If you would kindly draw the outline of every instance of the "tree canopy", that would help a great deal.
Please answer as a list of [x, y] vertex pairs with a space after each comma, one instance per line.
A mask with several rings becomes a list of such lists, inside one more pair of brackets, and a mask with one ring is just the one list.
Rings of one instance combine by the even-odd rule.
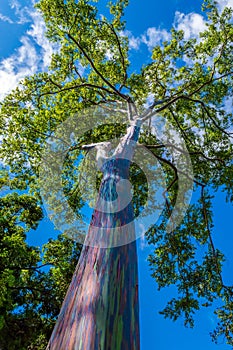
[[[59, 125], [71, 115], [79, 115], [80, 111], [97, 106], [107, 110], [123, 105], [127, 114], [127, 106], [143, 113], [144, 105], [148, 98], [152, 99], [151, 109], [168, 121], [182, 136], [192, 163], [194, 182], [194, 189], [199, 197], [194, 204], [190, 205], [181, 224], [170, 233], [166, 232], [166, 224], [176, 203], [179, 172], [171, 155], [174, 150], [182, 152], [173, 142], [162, 143], [153, 132], [153, 117], [149, 117], [138, 141], [149, 149], [161, 164], [166, 175], [166, 204], [159, 223], [153, 225], [146, 234], [148, 241], [154, 248], [154, 252], [148, 258], [155, 281], [159, 289], [171, 285], [177, 286], [177, 296], [171, 299], [161, 314], [174, 320], [182, 316], [186, 326], [194, 326], [193, 314], [202, 307], [208, 307], [216, 300], [222, 300], [215, 312], [220, 320], [212, 334], [214, 341], [223, 334], [228, 344], [233, 345], [233, 286], [225, 284], [222, 270], [224, 255], [215, 247], [212, 235], [213, 226], [212, 199], [216, 191], [223, 190], [228, 201], [233, 202], [232, 126], [233, 116], [228, 107], [233, 91], [233, 36], [232, 9], [226, 7], [221, 13], [215, 1], [205, 0], [202, 10], [206, 18], [206, 27], [198, 38], [185, 39], [184, 32], [171, 28], [170, 39], [153, 48], [150, 63], [143, 66], [139, 72], [135, 72], [129, 57], [129, 41], [123, 16], [128, 0], [119, 0], [109, 3], [109, 16], [99, 15], [97, 1], [76, 0], [41, 0], [35, 5], [43, 17], [47, 28], [46, 37], [58, 47], [47, 70], [25, 78], [16, 89], [9, 94], [1, 104], [1, 128], [4, 132], [0, 149], [10, 180], [4, 173], [2, 185], [10, 187], [10, 191], [1, 199], [3, 230], [0, 243], [3, 247], [0, 277], [4, 286], [1, 298], [4, 302], [2, 317], [0, 321], [0, 342], [3, 348], [8, 326], [16, 327], [16, 332], [22, 332], [21, 314], [30, 322], [24, 326], [20, 346], [14, 338], [11, 349], [25, 349], [42, 336], [46, 339], [56, 316], [79, 255], [80, 246], [64, 236], [49, 242], [44, 249], [43, 261], [37, 248], [26, 246], [25, 237], [27, 228], [36, 228], [38, 221], [42, 219], [40, 188], [38, 180], [40, 162], [46, 140], [53, 135]], [[102, 127], [95, 126], [74, 143], [64, 167], [64, 191], [72, 206], [77, 208], [82, 205], [82, 193], [76, 189], [76, 171], [75, 162], [83, 153], [82, 145], [103, 141], [124, 135], [126, 122]], [[147, 190], [142, 172], [136, 177], [137, 169], [131, 168], [136, 212], [144, 205]], [[42, 334], [36, 333], [36, 340], [31, 335], [31, 327], [37, 328], [39, 323]], [[51, 270], [40, 270], [40, 264], [53, 264]]]

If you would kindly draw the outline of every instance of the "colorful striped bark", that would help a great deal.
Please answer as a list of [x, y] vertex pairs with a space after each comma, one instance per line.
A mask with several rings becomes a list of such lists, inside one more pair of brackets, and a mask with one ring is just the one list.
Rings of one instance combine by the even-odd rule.
[[[114, 153], [114, 157], [105, 161], [102, 168], [103, 176], [99, 192], [99, 196], [89, 229], [86, 242], [91, 244], [84, 246], [75, 272], [61, 309], [59, 316], [46, 350], [140, 350], [139, 333], [138, 273], [137, 257], [133, 217], [133, 210], [131, 202], [124, 208], [116, 212], [112, 212], [110, 207], [100, 211], [101, 201], [110, 204], [119, 197], [117, 193], [119, 181], [128, 179], [130, 162], [132, 158], [139, 132], [139, 126], [132, 125], [125, 136], [121, 141]], [[132, 242], [112, 248], [102, 248], [97, 246], [103, 238], [106, 244], [106, 230], [108, 246], [113, 246], [118, 241], [128, 242]], [[128, 196], [129, 188], [122, 188]]]

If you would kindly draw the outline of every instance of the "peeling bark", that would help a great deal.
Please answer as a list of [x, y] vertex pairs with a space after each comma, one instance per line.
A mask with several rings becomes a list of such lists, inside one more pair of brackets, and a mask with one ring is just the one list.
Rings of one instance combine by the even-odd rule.
[[[101, 159], [103, 177], [100, 187], [96, 208], [93, 214], [86, 240], [75, 272], [61, 309], [59, 316], [46, 350], [140, 350], [139, 329], [138, 275], [137, 256], [134, 225], [133, 220], [133, 210], [131, 200], [122, 210], [120, 207], [122, 203], [118, 202], [120, 210], [116, 212], [112, 211], [111, 204], [121, 197], [119, 190], [125, 192], [126, 198], [129, 194], [131, 188], [120, 188], [119, 184], [126, 184], [129, 177], [129, 169], [136, 145], [140, 129], [140, 121], [131, 124], [126, 133], [115, 150], [112, 158]], [[117, 242], [124, 242], [123, 234], [127, 243], [113, 248], [103, 248], [97, 245], [104, 239], [108, 246], [118, 245]], [[100, 209], [104, 200], [106, 206], [104, 211]]]

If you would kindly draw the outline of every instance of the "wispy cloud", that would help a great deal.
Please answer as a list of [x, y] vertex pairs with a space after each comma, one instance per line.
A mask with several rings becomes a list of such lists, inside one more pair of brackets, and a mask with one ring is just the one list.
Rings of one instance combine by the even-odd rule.
[[31, 44], [29, 38], [25, 37], [22, 37], [21, 40], [22, 46], [16, 51], [17, 52], [6, 59], [2, 60], [0, 64], [0, 101], [13, 89], [18, 85], [19, 81], [23, 79], [25, 76], [30, 75], [36, 72], [38, 60], [37, 55], [35, 48]]
[[43, 19], [39, 12], [35, 11], [34, 11], [30, 13], [31, 19], [32, 17], [33, 22], [31, 26], [31, 29], [27, 31], [27, 33], [39, 47], [42, 54], [43, 67], [47, 67], [50, 63], [52, 54], [54, 51], [55, 47], [49, 41], [45, 36], [46, 27]]
[[0, 14], [0, 20], [4, 22], [8, 22], [8, 23], [12, 24], [13, 22], [9, 17], [4, 15], [1, 13]]
[[[158, 28], [154, 27], [149, 27], [145, 33], [137, 37], [133, 36], [132, 32], [128, 31], [124, 31], [123, 34], [128, 36], [129, 42], [129, 48], [131, 49], [138, 50], [141, 44], [145, 44], [150, 52], [156, 45], [160, 45], [164, 41], [168, 41], [172, 38], [170, 32], [165, 29]], [[206, 23], [203, 16], [197, 13], [190, 13], [186, 15], [183, 13], [177, 11], [175, 14], [174, 22], [173, 24], [175, 29], [184, 31], [184, 39], [196, 38], [198, 39], [200, 33], [206, 29]], [[233, 0], [227, 0], [232, 2]]]
[[16, 13], [19, 14], [19, 21], [30, 21], [31, 23], [29, 28], [24, 35], [20, 38], [21, 46], [9, 57], [0, 61], [0, 101], [13, 89], [17, 86], [22, 79], [29, 75], [31, 75], [41, 70], [45, 70], [50, 63], [52, 54], [55, 50], [55, 48], [45, 36], [45, 32], [46, 28], [43, 19], [38, 11], [33, 8], [21, 8], [21, 5], [17, 1], [13, 0], [10, 5], [16, 9]]
[[29, 7], [25, 6], [23, 6], [17, 1], [19, 0], [10, 0], [9, 3], [11, 8], [14, 12], [16, 17], [17, 17], [17, 23], [19, 24], [23, 24], [27, 23], [31, 21], [30, 16], [30, 11]]
[[233, 0], [217, 0], [217, 4], [218, 8], [220, 11], [221, 12], [223, 11], [225, 7], [229, 7], [233, 8]]
[[146, 229], [144, 225], [145, 224], [140, 223], [139, 226], [138, 238], [139, 237], [140, 237], [139, 244], [140, 250], [143, 250], [149, 246], [149, 245], [146, 238], [145, 233], [146, 233]]
[[127, 36], [129, 41], [129, 49], [133, 50], [137, 50], [140, 48], [141, 44], [145, 44], [148, 48], [151, 51], [155, 45], [161, 44], [162, 41], [169, 40], [170, 36], [169, 32], [164, 29], [158, 29], [154, 27], [149, 27], [145, 33], [139, 36], [134, 36], [131, 31], [127, 30], [123, 31], [121, 35]]
[[141, 42], [141, 38], [139, 37], [135, 37], [132, 33], [132, 32], [128, 30], [125, 30], [121, 32], [120, 35], [125, 36], [127, 36], [129, 41], [129, 49], [138, 50], [140, 46]]
[[[201, 14], [192, 12], [187, 14], [177, 11], [175, 13], [173, 25], [176, 30], [184, 30], [184, 39], [187, 40], [191, 38], [195, 38], [198, 40], [200, 40], [198, 35], [206, 29], [206, 22], [204, 18]], [[164, 41], [168, 41], [171, 37], [170, 32], [165, 29], [162, 29], [154, 27], [149, 27], [145, 33], [137, 37], [134, 36], [132, 32], [126, 30], [122, 33], [128, 37], [129, 41], [129, 48], [132, 50], [138, 50], [143, 42], [146, 46], [150, 52], [156, 45], [160, 45]], [[221, 13], [225, 7], [233, 7], [233, 0], [217, 0], [217, 7]]]
[[167, 30], [163, 29], [159, 29], [155, 27], [149, 27], [144, 35], [142, 35], [141, 40], [144, 44], [146, 44], [149, 50], [153, 49], [153, 47], [162, 43], [162, 42], [170, 39], [170, 34]]

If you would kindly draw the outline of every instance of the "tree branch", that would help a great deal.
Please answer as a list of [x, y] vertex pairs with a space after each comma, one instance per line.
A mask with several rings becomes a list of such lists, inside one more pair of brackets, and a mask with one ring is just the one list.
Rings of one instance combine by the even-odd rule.
[[122, 84], [121, 85], [119, 89], [120, 92], [124, 86], [128, 76], [127, 74], [127, 70], [125, 60], [124, 55], [122, 51], [121, 44], [118, 36], [112, 24], [108, 23], [104, 21], [101, 22], [105, 24], [110, 28], [110, 29], [114, 35], [116, 39], [118, 48], [120, 55], [122, 63], [122, 66], [125, 73], [124, 75], [124, 79]]
[[203, 101], [197, 99], [193, 99], [188, 96], [184, 96], [183, 98], [199, 104], [200, 104], [205, 111], [210, 120], [211, 120], [217, 129], [220, 130], [220, 131], [228, 136], [232, 135], [226, 131], [219, 126], [213, 118], [210, 113], [207, 107]]
[[75, 85], [68, 87], [60, 88], [60, 89], [55, 91], [51, 91], [45, 92], [39, 95], [39, 99], [40, 98], [46, 95], [54, 95], [61, 92], [76, 89], [86, 87], [91, 89], [95, 89], [104, 91], [109, 94], [113, 95], [114, 93], [108, 89], [102, 86], [96, 85], [89, 83], [84, 83], [76, 85]]
[[216, 269], [221, 283], [222, 287], [225, 287], [225, 285], [224, 285], [221, 272], [219, 268], [218, 260], [215, 248], [213, 241], [209, 224], [208, 216], [207, 211], [205, 204], [204, 193], [205, 187], [203, 184], [201, 187], [201, 198], [203, 214], [204, 219], [206, 227], [208, 234], [210, 244], [213, 255], [215, 262]]
[[121, 98], [125, 100], [129, 99], [128, 98], [127, 96], [123, 94], [114, 87], [102, 74], [96, 67], [93, 61], [86, 52], [75, 38], [69, 33], [67, 33], [68, 37], [75, 43], [81, 52], [88, 61], [93, 69], [96, 73], [107, 86], [111, 88], [114, 93]]
[[166, 143], [166, 144], [157, 145], [153, 145], [141, 144], [139, 145], [149, 148], [157, 148], [155, 149], [169, 147], [173, 148], [177, 150], [181, 153], [187, 155], [200, 155], [204, 158], [209, 161], [217, 161], [222, 163], [225, 164], [224, 160], [223, 160], [220, 158], [216, 157], [212, 158], [207, 156], [202, 152], [198, 150], [199, 151], [186, 151], [183, 149], [177, 146], [170, 143]]

